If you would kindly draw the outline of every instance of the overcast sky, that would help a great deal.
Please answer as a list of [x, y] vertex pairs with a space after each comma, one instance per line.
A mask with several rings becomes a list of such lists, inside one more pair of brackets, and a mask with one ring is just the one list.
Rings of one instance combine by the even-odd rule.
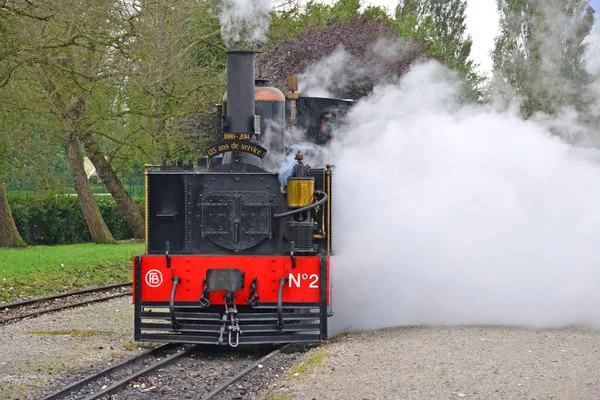
[[[496, 9], [496, 0], [467, 0], [468, 4], [467, 11], [467, 28], [473, 39], [473, 46], [471, 55], [475, 62], [479, 64], [481, 72], [487, 72], [491, 70], [491, 58], [489, 54], [492, 49], [494, 40], [498, 29], [498, 17]], [[394, 10], [398, 0], [366, 0], [366, 2], [375, 5], [385, 6], [390, 10]], [[592, 5], [596, 10], [600, 9], [600, 0], [591, 0]], [[600, 16], [597, 13], [596, 18]]]

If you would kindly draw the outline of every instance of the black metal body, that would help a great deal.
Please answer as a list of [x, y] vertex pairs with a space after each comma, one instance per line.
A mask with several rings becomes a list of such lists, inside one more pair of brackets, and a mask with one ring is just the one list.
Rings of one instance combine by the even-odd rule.
[[[327, 338], [329, 273], [328, 260], [331, 253], [331, 168], [311, 168], [299, 162], [292, 175], [315, 183], [309, 190], [298, 188], [288, 193], [280, 187], [278, 174], [263, 169], [264, 149], [256, 144], [266, 139], [258, 134], [255, 113], [260, 116], [261, 134], [270, 129], [276, 130], [272, 146], [283, 151], [285, 105], [281, 92], [264, 94], [263, 101], [255, 102], [254, 51], [228, 51], [227, 56], [227, 100], [222, 109], [226, 116], [219, 122], [221, 138], [218, 144], [207, 150], [208, 157], [200, 160], [197, 166], [177, 166], [147, 167], [147, 255], [136, 257], [134, 267], [135, 289], [135, 340], [226, 344], [317, 342]], [[327, 122], [336, 123], [352, 103], [333, 99], [299, 98], [298, 103], [298, 126], [307, 128], [310, 140], [320, 143], [328, 140]], [[301, 287], [299, 281], [292, 290], [293, 273], [300, 257], [312, 257], [303, 259], [319, 282], [319, 286]], [[287, 271], [249, 261], [255, 256], [285, 257]], [[171, 258], [180, 255], [190, 263], [183, 271], [172, 266]], [[305, 195], [303, 203], [287, 206], [289, 193]], [[144, 297], [143, 290], [158, 287], [167, 281], [168, 287], [161, 286], [160, 294]], [[148, 273], [161, 273], [159, 286], [148, 284]], [[279, 282], [276, 303], [273, 296], [276, 282]], [[146, 277], [140, 273], [147, 266]], [[250, 256], [243, 259], [227, 256]], [[203, 259], [214, 260], [203, 265]]]
[[[285, 195], [280, 190], [277, 174], [267, 172], [245, 163], [238, 172], [206, 172], [198, 168], [160, 167], [148, 170], [148, 255], [136, 257], [135, 276], [135, 340], [227, 344], [232, 342], [231, 335], [221, 333], [227, 308], [222, 305], [206, 305], [205, 294], [197, 293], [198, 301], [192, 302], [173, 301], [182, 280], [176, 273], [172, 278], [170, 301], [142, 301], [143, 279], [140, 275], [141, 265], [150, 257], [158, 259], [169, 267], [172, 256], [183, 255], [240, 256], [291, 256], [293, 269], [296, 258], [305, 256], [320, 256], [319, 274], [320, 278], [319, 301], [312, 303], [271, 303], [247, 300], [250, 305], [237, 305], [236, 317], [242, 332], [233, 342], [237, 344], [316, 342], [327, 338], [327, 318], [330, 313], [327, 303], [328, 274], [327, 261], [331, 237], [315, 238], [315, 224], [323, 224], [331, 211], [330, 207], [319, 207], [308, 221], [294, 221], [294, 215], [276, 218], [276, 215], [290, 212]], [[233, 268], [229, 270], [209, 270], [204, 278], [207, 292], [246, 293], [243, 271]], [[326, 191], [326, 169], [307, 169], [308, 174], [314, 178], [316, 189]], [[216, 169], [230, 170], [233, 166], [225, 164]], [[258, 286], [268, 284], [257, 282]]]
[[[241, 253], [251, 255], [289, 255], [289, 244], [284, 237], [290, 217], [275, 220], [272, 215], [288, 211], [285, 195], [281, 193], [277, 174], [265, 172], [201, 172], [197, 169], [185, 170], [175, 167], [163, 167], [155, 171], [148, 171], [148, 222], [149, 226], [148, 249], [149, 254], [165, 254], [168, 242], [170, 254], [228, 255]], [[310, 173], [315, 179], [315, 188], [325, 191], [325, 169], [311, 169]], [[321, 207], [315, 213], [315, 221], [326, 221], [330, 207]], [[319, 248], [318, 254], [326, 254], [326, 239], [314, 239]], [[227, 170], [229, 166], [223, 164], [223, 169]]]
[[[344, 116], [354, 103], [353, 101], [327, 98], [305, 97], [300, 97], [296, 100], [297, 118], [297, 126], [306, 129], [306, 140], [320, 144], [324, 144], [331, 139], [332, 130], [341, 123]], [[289, 112], [290, 103], [286, 101], [286, 112]]]
[[243, 50], [227, 51], [227, 88], [228, 92], [227, 113], [226, 125], [223, 131], [234, 133], [245, 133], [254, 132], [255, 101], [254, 96], [254, 64], [255, 52]]

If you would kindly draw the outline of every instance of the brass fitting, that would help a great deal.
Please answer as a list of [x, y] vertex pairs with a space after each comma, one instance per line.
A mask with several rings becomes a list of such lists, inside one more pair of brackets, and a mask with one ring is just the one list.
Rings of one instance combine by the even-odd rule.
[[314, 178], [310, 177], [310, 178], [292, 177], [288, 178], [287, 191], [287, 204], [289, 208], [298, 208], [310, 205], [314, 200]]

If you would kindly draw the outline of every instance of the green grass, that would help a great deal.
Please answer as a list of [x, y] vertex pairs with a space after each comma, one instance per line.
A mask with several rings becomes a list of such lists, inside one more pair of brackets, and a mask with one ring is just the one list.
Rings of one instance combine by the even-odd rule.
[[55, 294], [61, 292], [114, 283], [123, 283], [131, 280], [131, 256], [144, 253], [144, 244], [135, 244], [102, 245], [87, 243], [83, 244], [52, 246], [36, 246], [23, 249], [0, 249], [0, 301], [11, 302], [23, 298]]
[[323, 364], [329, 355], [329, 354], [324, 347], [318, 349], [307, 359], [303, 362], [291, 368], [290, 369], [287, 374], [287, 378], [289, 379], [295, 375], [296, 373], [302, 375]]

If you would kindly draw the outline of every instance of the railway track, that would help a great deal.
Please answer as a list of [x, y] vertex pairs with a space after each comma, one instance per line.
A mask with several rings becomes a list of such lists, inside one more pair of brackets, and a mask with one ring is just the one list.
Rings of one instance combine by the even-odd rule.
[[[82, 379], [60, 390], [46, 396], [41, 400], [55, 400], [69, 398], [75, 398], [89, 400], [94, 400], [115, 392], [124, 387], [130, 382], [159, 368], [169, 364], [197, 350], [197, 345], [185, 347], [184, 345], [175, 346], [169, 343], [152, 348], [144, 353], [128, 359]], [[110, 385], [103, 384], [103, 380], [107, 381], [114, 380]], [[101, 390], [93, 390], [97, 387], [101, 387]], [[170, 354], [163, 358], [165, 353]]]
[[[115, 395], [110, 398], [120, 398], [118, 392], [123, 389], [130, 383], [158, 369], [163, 368], [176, 361], [199, 351], [201, 345], [177, 345], [168, 343], [151, 349], [146, 352], [84, 378], [42, 398], [42, 400], [62, 400], [67, 399], [94, 400], [109, 395]], [[217, 385], [207, 394], [201, 397], [199, 393], [197, 398], [204, 400], [212, 400], [240, 379], [288, 346], [283, 346], [272, 351], [258, 359], [253, 361], [239, 372]], [[209, 346], [202, 346], [204, 348]]]
[[205, 400], [211, 400], [231, 386], [233, 384], [256, 368], [260, 365], [264, 363], [272, 357], [278, 354], [283, 350], [289, 347], [291, 345], [284, 345], [270, 352], [264, 356], [257, 360], [252, 363], [237, 374], [227, 380], [218, 386], [205, 396], [200, 399]]
[[[53, 296], [42, 297], [15, 303], [4, 304], [0, 305], [0, 325], [30, 317], [35, 317], [46, 313], [53, 312], [108, 300], [122, 296], [131, 295], [131, 290], [126, 290], [131, 287], [131, 282], [127, 283], [110, 285], [107, 286], [77, 291], [63, 293]], [[107, 292], [110, 294], [98, 296], [103, 292]]]

